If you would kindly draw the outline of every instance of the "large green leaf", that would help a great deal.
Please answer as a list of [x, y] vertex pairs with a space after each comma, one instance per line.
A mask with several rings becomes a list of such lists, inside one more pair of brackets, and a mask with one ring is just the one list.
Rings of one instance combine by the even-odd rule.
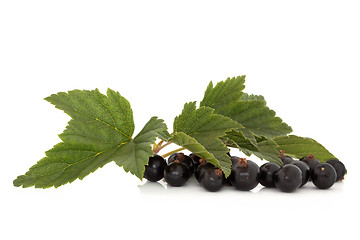
[[[89, 174], [109, 162], [116, 159], [120, 151], [127, 147], [136, 143], [150, 146], [152, 140], [154, 140], [153, 134], [138, 134], [141, 136], [147, 136], [149, 139], [133, 139], [132, 136], [134, 129], [133, 114], [129, 102], [117, 92], [108, 88], [107, 96], [102, 94], [96, 89], [92, 91], [83, 90], [85, 91], [76, 90], [52, 95], [46, 99], [60, 109], [65, 111], [71, 118], [65, 131], [59, 136], [62, 141], [46, 152], [46, 156], [29, 169], [29, 171], [14, 180], [14, 185], [26, 187], [34, 186], [38, 188], [45, 188], [53, 186], [57, 187], [67, 183], [72, 182], [78, 178], [82, 179]], [[130, 165], [123, 164], [125, 169], [140, 177], [141, 168], [137, 165]], [[161, 121], [154, 118], [150, 121], [155, 122], [153, 131], [163, 130], [167, 127]], [[142, 163], [146, 162], [145, 158], [146, 153], [137, 161]]]
[[193, 138], [206, 149], [207, 152], [211, 153], [213, 157], [204, 159], [221, 168], [227, 177], [231, 171], [231, 162], [228, 155], [227, 156], [228, 149], [225, 145], [219, 138], [225, 135], [225, 132], [234, 129], [240, 129], [244, 127], [229, 118], [213, 113], [215, 111], [211, 108], [205, 107], [196, 108], [196, 102], [185, 103], [182, 113], [174, 119], [174, 133], [183, 133]]
[[295, 157], [300, 158], [313, 154], [319, 161], [324, 162], [328, 160], [336, 157], [332, 154], [324, 147], [319, 143], [313, 139], [301, 137], [293, 135], [287, 136], [279, 136], [272, 139], [278, 144], [278, 150], [285, 150], [286, 155], [290, 155]]
[[275, 112], [266, 106], [266, 102], [262, 96], [256, 95], [250, 95], [243, 93], [245, 76], [241, 76], [217, 83], [215, 87], [210, 83], [206, 91], [203, 99], [200, 105], [210, 107], [215, 109], [214, 113], [226, 116], [234, 120], [244, 126], [244, 129], [240, 130], [244, 135], [247, 138], [255, 145], [257, 144], [251, 136], [255, 135], [259, 137], [262, 136], [269, 138], [282, 135], [286, 135], [292, 131], [291, 127], [284, 123], [280, 118], [275, 116]]

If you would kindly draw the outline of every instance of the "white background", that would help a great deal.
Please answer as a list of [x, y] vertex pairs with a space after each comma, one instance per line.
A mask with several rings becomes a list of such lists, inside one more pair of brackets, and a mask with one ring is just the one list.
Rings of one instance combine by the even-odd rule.
[[[195, 1], [70, 1], [0, 1], [0, 80], [1, 138], [0, 199], [1, 239], [141, 239], [240, 239], [251, 238], [304, 239], [308, 238], [339, 239], [356, 228], [359, 214], [359, 173], [358, 140], [359, 106], [358, 88], [360, 59], [359, 6], [355, 1]], [[328, 190], [316, 190], [311, 183], [304, 188], [290, 194], [258, 187], [251, 192], [238, 192], [229, 187], [217, 193], [206, 192], [192, 181], [182, 188], [169, 188], [164, 184], [149, 184], [124, 171], [115, 164], [110, 163], [85, 178], [55, 189], [14, 188], [11, 182], [44, 156], [44, 152], [60, 141], [57, 135], [64, 130], [69, 117], [42, 99], [60, 91], [98, 88], [104, 93], [108, 87], [118, 91], [131, 102], [137, 133], [151, 116], [158, 116], [166, 121], [171, 132], [173, 118], [180, 113], [185, 101], [200, 101], [209, 80], [215, 82], [243, 74], [247, 75], [245, 92], [264, 95], [268, 104], [287, 123], [293, 127], [293, 134], [316, 139], [347, 165], [348, 173], [345, 180]], [[262, 164], [261, 160], [250, 158]]]

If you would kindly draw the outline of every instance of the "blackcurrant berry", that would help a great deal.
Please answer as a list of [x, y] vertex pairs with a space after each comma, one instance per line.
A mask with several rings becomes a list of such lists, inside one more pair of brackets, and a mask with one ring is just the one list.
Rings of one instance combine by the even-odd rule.
[[259, 180], [260, 184], [266, 187], [271, 188], [275, 187], [274, 181], [273, 180], [273, 176], [280, 168], [281, 167], [277, 164], [271, 162], [267, 162], [269, 163], [266, 163], [261, 166], [260, 165]]
[[214, 165], [210, 163], [207, 163], [205, 160], [201, 159], [200, 160], [200, 164], [196, 170], [194, 174], [195, 177], [199, 184], [201, 181], [201, 179], [206, 169], [210, 167], [214, 167]]
[[178, 161], [180, 160], [176, 160], [171, 163], [167, 165], [164, 171], [164, 178], [166, 182], [170, 185], [175, 187], [179, 187], [185, 184], [189, 178], [190, 176], [190, 172], [188, 167], [184, 164], [180, 162]]
[[250, 160], [246, 160], [245, 158], [239, 158], [238, 163], [236, 163], [236, 165], [232, 167], [231, 173], [229, 177], [232, 184], [236, 189], [241, 190], [248, 191], [254, 188], [258, 185], [259, 181], [258, 179], [259, 169], [258, 165], [254, 162]]
[[295, 160], [289, 156], [284, 154], [286, 152], [283, 150], [278, 151], [280, 152], [280, 158], [282, 161], [284, 165], [291, 163], [291, 162]]
[[289, 164], [282, 166], [274, 175], [274, 182], [276, 187], [280, 190], [284, 192], [292, 192], [298, 188], [302, 183], [302, 173], [299, 167], [296, 166], [291, 164]]
[[178, 160], [182, 163], [186, 165], [189, 169], [190, 173], [190, 177], [192, 176], [195, 170], [195, 165], [192, 159], [188, 156], [183, 153], [179, 152], [181, 153], [175, 153], [169, 156], [168, 161], [168, 163], [170, 163], [176, 160]]
[[309, 166], [305, 163], [301, 161], [292, 161], [294, 162], [289, 163], [294, 165], [298, 167], [299, 167], [300, 171], [301, 169], [302, 175], [302, 184], [299, 186], [301, 187], [306, 184], [309, 180], [310, 176], [310, 170]]
[[154, 182], [158, 181], [164, 177], [164, 170], [167, 164], [166, 163], [164, 158], [159, 155], [154, 154], [154, 156], [150, 157], [149, 160], [148, 165], [145, 166], [144, 177], [145, 178], [149, 181]]
[[333, 166], [337, 174], [336, 182], [337, 181], [339, 181], [343, 179], [345, 175], [347, 170], [346, 169], [344, 164], [340, 161], [336, 159], [331, 159], [326, 162]]
[[225, 178], [221, 169], [219, 169], [215, 167], [210, 167], [206, 168], [202, 177], [201, 178], [201, 184], [205, 189], [209, 191], [214, 192], [218, 191], [224, 186]]
[[307, 156], [309, 157], [304, 157], [298, 160], [304, 162], [309, 166], [310, 170], [310, 172], [312, 171], [314, 167], [320, 163], [320, 161], [315, 158], [314, 155], [310, 154], [312, 155]]
[[317, 165], [316, 165], [311, 173], [311, 175], [312, 181], [317, 188], [323, 189], [327, 189], [331, 187], [335, 182], [337, 178], [337, 176], [335, 168], [331, 165], [327, 163], [321, 163]]

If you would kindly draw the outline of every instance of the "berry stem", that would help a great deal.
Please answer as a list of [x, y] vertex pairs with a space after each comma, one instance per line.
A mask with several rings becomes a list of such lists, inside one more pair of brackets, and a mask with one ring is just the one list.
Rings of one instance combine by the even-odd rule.
[[183, 147], [176, 149], [165, 154], [161, 156], [163, 157], [164, 158], [165, 158], [171, 155], [171, 154], [187, 149]]
[[159, 145], [158, 143], [157, 147], [152, 151], [156, 154], [162, 149], [168, 145], [172, 143], [170, 142], [168, 142], [163, 145]]
[[238, 166], [242, 167], [246, 167], [247, 165], [247, 159], [245, 158], [239, 158], [238, 161]]
[[163, 144], [164, 140], [163, 140], [159, 141], [160, 142], [156, 145], [158, 146], [161, 146]]
[[152, 149], [154, 153], [160, 146], [161, 148], [161, 144], [162, 145], [164, 141], [162, 140], [157, 143], [155, 142]]

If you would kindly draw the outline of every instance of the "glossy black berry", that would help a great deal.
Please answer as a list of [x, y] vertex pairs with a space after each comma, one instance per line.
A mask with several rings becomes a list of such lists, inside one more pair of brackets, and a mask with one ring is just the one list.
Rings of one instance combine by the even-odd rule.
[[209, 191], [214, 192], [218, 191], [224, 186], [225, 178], [222, 171], [220, 171], [222, 170], [215, 167], [210, 167], [206, 168], [202, 176], [201, 180], [201, 184], [205, 189]]
[[289, 163], [294, 165], [298, 167], [299, 167], [300, 171], [301, 169], [302, 175], [302, 184], [299, 186], [301, 187], [305, 185], [309, 180], [310, 176], [310, 169], [308, 165], [304, 162], [300, 161], [292, 161], [294, 162]]
[[291, 164], [287, 164], [280, 168], [274, 175], [274, 182], [276, 187], [280, 190], [284, 192], [292, 192], [296, 190], [302, 183], [302, 173], [299, 167], [296, 166]]
[[280, 169], [280, 166], [277, 164], [271, 162], [267, 162], [269, 163], [266, 163], [261, 166], [260, 165], [259, 180], [260, 184], [266, 187], [271, 188], [275, 187], [275, 185], [273, 179], [274, 174]]
[[343, 179], [346, 173], [346, 169], [344, 164], [340, 161], [336, 159], [331, 159], [326, 162], [333, 166], [337, 174], [336, 182], [337, 181], [339, 181]]
[[278, 151], [280, 152], [280, 158], [282, 161], [284, 165], [289, 164], [295, 160], [289, 156], [284, 154], [285, 152], [282, 150]]
[[238, 164], [237, 162], [236, 165], [232, 167], [232, 169], [231, 173], [229, 177], [232, 184], [235, 188], [239, 190], [248, 191], [254, 188], [258, 185], [259, 181], [258, 179], [259, 169], [258, 165], [254, 162], [250, 160], [246, 160], [245, 158], [239, 158]]
[[158, 181], [164, 177], [164, 170], [167, 164], [166, 163], [165, 159], [158, 155], [154, 154], [154, 156], [149, 158], [149, 160], [148, 165], [145, 166], [144, 177], [145, 178], [149, 181], [154, 182]]
[[331, 187], [335, 182], [337, 178], [336, 170], [335, 170], [333, 166], [327, 163], [321, 163], [317, 165], [316, 165], [311, 173], [311, 176], [313, 184], [318, 188], [323, 189], [327, 189]]
[[304, 162], [309, 166], [310, 170], [310, 172], [313, 170], [316, 165], [320, 164], [320, 161], [318, 160], [311, 154], [312, 155], [307, 156], [309, 157], [304, 157], [298, 160]]
[[169, 156], [168, 161], [168, 163], [170, 163], [176, 160], [178, 160], [182, 163], [186, 165], [189, 169], [190, 173], [190, 177], [192, 176], [195, 170], [195, 165], [192, 159], [188, 156], [183, 153], [179, 152], [181, 153], [175, 153]]
[[188, 167], [184, 164], [180, 162], [177, 160], [167, 165], [164, 171], [164, 178], [167, 183], [172, 186], [177, 187], [183, 186], [186, 183], [190, 176], [190, 172]]
[[194, 174], [195, 177], [199, 184], [201, 181], [201, 177], [202, 179], [203, 175], [207, 168], [215, 167], [214, 166], [214, 165], [210, 163], [205, 162], [207, 161], [202, 160], [201, 163], [196, 170]]

